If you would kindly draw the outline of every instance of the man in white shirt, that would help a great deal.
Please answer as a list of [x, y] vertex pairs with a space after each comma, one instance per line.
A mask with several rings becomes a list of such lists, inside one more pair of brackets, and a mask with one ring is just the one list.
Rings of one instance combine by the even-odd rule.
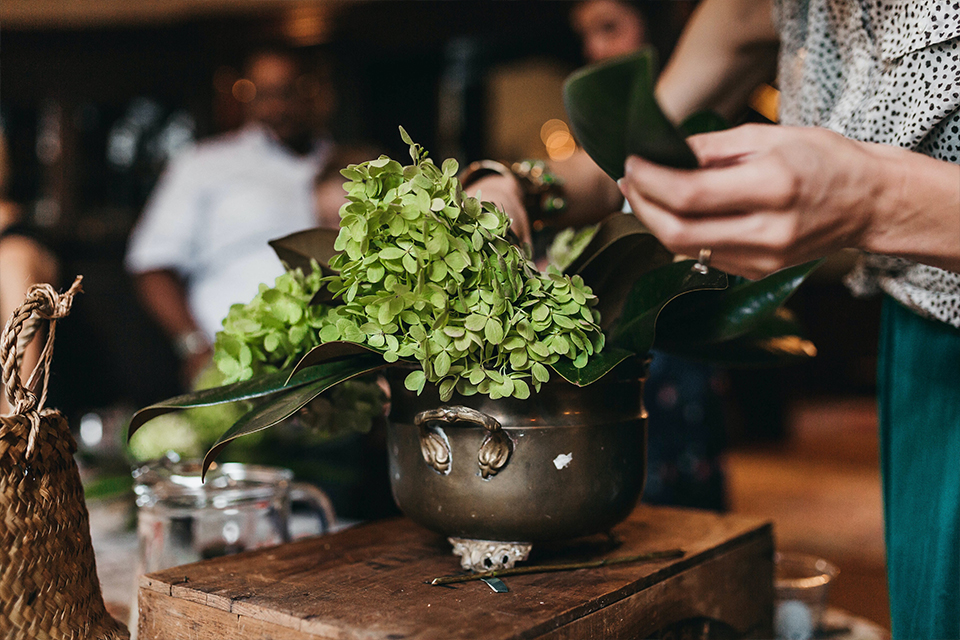
[[297, 89], [302, 76], [300, 65], [292, 53], [270, 50], [253, 55], [245, 69], [245, 90], [254, 96], [244, 105], [247, 124], [238, 131], [203, 142], [173, 160], [157, 186], [131, 238], [126, 261], [145, 306], [170, 337], [183, 361], [184, 379], [191, 380], [210, 358], [212, 339], [231, 305], [253, 299], [261, 282], [271, 283], [283, 270], [266, 241], [316, 225], [312, 189], [314, 179], [328, 157], [329, 145], [315, 143], [308, 126], [310, 111], [308, 96]]

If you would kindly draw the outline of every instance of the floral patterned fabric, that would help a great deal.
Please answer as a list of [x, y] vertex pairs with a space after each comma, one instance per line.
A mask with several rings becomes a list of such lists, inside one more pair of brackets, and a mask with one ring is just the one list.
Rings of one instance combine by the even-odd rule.
[[[781, 89], [781, 120], [782, 124], [825, 127], [853, 139], [897, 146], [953, 163], [960, 163], [960, 4], [953, 0], [778, 0], [775, 14], [781, 34], [779, 81]], [[882, 290], [918, 314], [960, 328], [960, 274], [897, 258], [867, 254], [847, 280], [854, 293], [868, 295]]]

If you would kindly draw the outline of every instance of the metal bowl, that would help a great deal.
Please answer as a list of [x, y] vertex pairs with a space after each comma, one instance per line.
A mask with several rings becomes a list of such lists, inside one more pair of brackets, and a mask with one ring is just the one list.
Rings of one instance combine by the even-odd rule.
[[641, 401], [646, 363], [626, 362], [592, 386], [578, 387], [555, 377], [527, 400], [454, 396], [449, 403], [441, 403], [437, 390], [428, 386], [420, 396], [405, 389], [402, 382], [409, 369], [391, 372], [391, 410], [387, 434], [391, 485], [395, 502], [406, 515], [424, 527], [449, 536], [490, 541], [530, 542], [566, 539], [602, 532], [626, 518], [641, 495], [645, 479], [646, 445], [646, 415]]

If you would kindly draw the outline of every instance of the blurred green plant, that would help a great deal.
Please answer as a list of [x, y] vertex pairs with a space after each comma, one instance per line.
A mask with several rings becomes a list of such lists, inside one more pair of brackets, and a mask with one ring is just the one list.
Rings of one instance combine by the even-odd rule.
[[[319, 344], [317, 330], [322, 324], [320, 319], [331, 311], [327, 305], [312, 305], [311, 300], [320, 287], [321, 271], [318, 266], [305, 277], [300, 267], [278, 276], [273, 287], [261, 284], [257, 295], [250, 303], [232, 305], [215, 340], [214, 367], [208, 367], [196, 381], [196, 390], [208, 390], [291, 368], [313, 347]], [[247, 400], [199, 407], [160, 416], [130, 438], [127, 451], [138, 462], [158, 459], [172, 452], [183, 458], [199, 458], [215, 444], [225, 425], [234, 423], [257, 405], [256, 400]], [[354, 433], [368, 433], [375, 419], [383, 415], [386, 395], [374, 377], [351, 380], [335, 387], [303, 408], [304, 415], [297, 433], [298, 444], [307, 447]], [[262, 436], [244, 439], [236, 444], [247, 451], [232, 450], [231, 456], [249, 457], [249, 453], [266, 443]]]
[[597, 225], [590, 225], [580, 228], [569, 227], [557, 232], [547, 250], [547, 257], [549, 264], [562, 272], [579, 256], [588, 245], [597, 231]]

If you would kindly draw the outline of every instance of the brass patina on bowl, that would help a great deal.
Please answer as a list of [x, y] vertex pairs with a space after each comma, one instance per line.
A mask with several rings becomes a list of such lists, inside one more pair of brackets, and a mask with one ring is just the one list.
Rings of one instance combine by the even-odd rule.
[[387, 437], [391, 485], [394, 499], [405, 514], [420, 525], [449, 537], [465, 568], [479, 570], [508, 567], [525, 558], [533, 542], [568, 539], [607, 531], [628, 516], [642, 493], [646, 472], [646, 415], [642, 402], [646, 363], [631, 359], [591, 386], [578, 387], [556, 376], [528, 399], [454, 396], [448, 403], [441, 403], [437, 390], [428, 386], [420, 396], [403, 387], [404, 369], [391, 372], [391, 409]]

